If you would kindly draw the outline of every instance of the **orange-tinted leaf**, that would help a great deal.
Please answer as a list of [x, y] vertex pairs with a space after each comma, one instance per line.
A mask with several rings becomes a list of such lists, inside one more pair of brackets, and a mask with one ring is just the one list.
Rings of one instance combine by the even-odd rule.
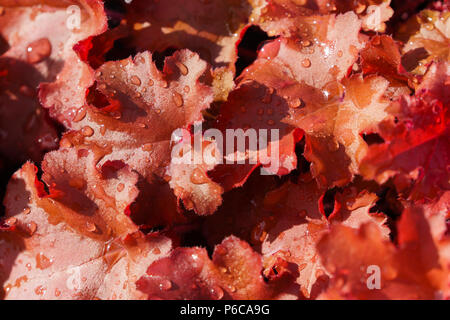
[[[159, 223], [171, 223], [175, 213], [168, 213], [165, 218], [156, 213], [150, 212], [152, 206], [159, 207], [158, 192], [162, 187], [154, 188], [154, 184], [163, 185], [167, 167], [171, 158], [171, 135], [177, 128], [187, 128], [195, 122], [202, 119], [202, 110], [208, 108], [213, 98], [212, 88], [198, 80], [208, 71], [206, 63], [195, 54], [187, 50], [182, 50], [167, 58], [164, 71], [160, 72], [152, 61], [151, 55], [147, 52], [139, 54], [135, 57], [116, 62], [108, 62], [96, 71], [96, 88], [109, 101], [109, 105], [103, 106], [89, 105], [80, 109], [73, 115], [72, 128], [79, 130], [76, 138], [67, 135], [70, 144], [79, 144], [94, 143], [106, 150], [105, 156], [100, 162], [119, 160], [123, 160], [142, 176], [141, 186], [146, 197], [138, 199], [138, 203], [132, 206], [132, 214], [139, 216], [140, 220], [152, 225]], [[201, 199], [197, 197], [197, 206], [192, 206], [202, 215], [212, 209], [200, 206]], [[174, 199], [168, 193], [163, 202], [171, 203]], [[144, 215], [148, 216], [147, 222]], [[99, 93], [95, 90], [94, 95]]]
[[449, 60], [450, 18], [449, 20], [450, 13], [447, 11], [442, 12], [430, 10], [425, 10], [414, 16], [399, 29], [397, 37], [406, 43], [403, 49], [404, 58], [407, 63], [407, 70], [419, 75], [423, 75], [427, 70], [427, 65], [433, 62], [444, 62]]
[[300, 180], [297, 184], [287, 183], [280, 188], [268, 193], [264, 201], [266, 209], [272, 212], [271, 219], [265, 219], [256, 226], [263, 242], [261, 249], [265, 259], [266, 271], [277, 266], [280, 259], [291, 265], [298, 274], [296, 282], [299, 284], [302, 295], [307, 298], [315, 298], [326, 288], [330, 275], [324, 268], [320, 260], [316, 247], [321, 237], [328, 233], [331, 225], [343, 225], [358, 229], [363, 224], [369, 222], [376, 222], [384, 238], [388, 238], [389, 230], [384, 224], [386, 218], [382, 215], [377, 216], [369, 214], [369, 209], [374, 205], [377, 199], [376, 195], [367, 193], [363, 191], [357, 192], [363, 188], [356, 186], [347, 187], [341, 194], [336, 196], [333, 211], [327, 219], [323, 208], [323, 194], [313, 180], [308, 182]]
[[391, 77], [395, 79], [402, 80], [407, 79], [406, 72], [403, 68], [398, 44], [390, 37], [385, 35], [380, 36], [376, 34], [361, 52], [361, 60], [362, 70], [364, 74], [380, 74], [386, 77]]
[[[360, 171], [368, 179], [374, 179], [381, 183], [392, 177], [396, 178], [398, 190], [417, 200], [424, 201], [439, 197], [445, 190], [449, 190], [448, 171], [449, 156], [448, 151], [449, 140], [448, 117], [447, 105], [443, 105], [437, 100], [428, 101], [426, 97], [404, 97], [390, 107], [391, 117], [380, 124], [377, 131], [384, 141], [383, 143], [370, 146], [368, 153], [361, 164]], [[408, 181], [405, 186], [404, 181]]]
[[139, 289], [148, 295], [148, 299], [209, 299], [213, 300], [228, 299], [269, 299], [273, 294], [269, 285], [265, 283], [261, 274], [262, 268], [261, 257], [245, 242], [232, 236], [227, 238], [215, 248], [212, 260], [210, 260], [205, 249], [197, 248], [176, 248], [169, 257], [158, 260], [149, 267], [146, 274], [137, 283]]
[[275, 0], [270, 2], [260, 10], [259, 23], [265, 31], [266, 31], [272, 36], [276, 35], [291, 36], [295, 34], [301, 34], [305, 32], [305, 21], [311, 16], [351, 12], [355, 12], [361, 20], [364, 30], [370, 30], [378, 32], [384, 32], [386, 27], [385, 23], [393, 15], [393, 11], [389, 5], [391, 0], [359, 0], [355, 1], [339, 0], [315, 0], [311, 1], [303, 0]]
[[127, 6], [127, 22], [132, 34], [131, 34], [129, 42], [140, 51], [148, 50], [162, 53], [167, 50], [187, 48], [199, 54], [201, 58], [215, 67], [227, 67], [234, 71], [234, 63], [236, 59], [236, 49], [235, 45], [239, 38], [239, 33], [246, 24], [252, 11], [251, 1], [220, 0], [212, 1], [192, 1], [186, 2], [181, 0], [171, 1], [143, 1], [137, 0]]
[[[399, 249], [391, 243], [383, 239], [379, 230], [372, 224], [363, 224], [359, 230], [353, 230], [340, 225], [334, 227], [329, 234], [324, 236], [317, 246], [322, 260], [328, 271], [334, 275], [333, 281], [321, 298], [328, 299], [433, 299], [438, 295], [444, 284], [443, 277], [445, 273], [440, 264], [437, 250], [431, 237], [428, 224], [422, 212], [407, 209], [403, 214], [399, 226]], [[379, 284], [378, 290], [371, 290]], [[379, 277], [378, 283], [375, 277]]]
[[[183, 201], [184, 207], [189, 210], [193, 210], [202, 215], [208, 215], [215, 212], [222, 202], [222, 198], [223, 188], [218, 184], [210, 179], [206, 172], [213, 169], [216, 164], [216, 156], [219, 152], [214, 142], [206, 141], [199, 137], [198, 141], [188, 133], [173, 147], [171, 162], [167, 169], [167, 173], [170, 178], [169, 183], [176, 196]], [[176, 151], [180, 152], [177, 156]]]
[[[5, 44], [6, 50], [1, 52], [2, 56], [0, 60], [2, 94], [0, 94], [2, 118], [0, 125], [2, 131], [1, 152], [9, 161], [21, 163], [30, 158], [36, 161], [40, 161], [43, 153], [56, 147], [58, 138], [56, 129], [40, 106], [38, 96], [38, 88], [42, 83], [54, 81], [61, 70], [68, 67], [67, 60], [74, 61], [69, 67], [74, 70], [81, 65], [76, 63], [76, 55], [72, 48], [74, 44], [88, 36], [102, 31], [105, 26], [106, 20], [103, 11], [103, 4], [99, 1], [67, 1], [63, 4], [56, 1], [2, 1], [2, 14], [0, 18], [1, 39]], [[76, 5], [84, 19], [77, 30], [70, 30], [66, 24], [69, 18], [66, 9], [72, 5]]]
[[[134, 186], [137, 177], [127, 167], [102, 173], [96, 172], [90, 151], [77, 164], [75, 150], [64, 149], [52, 153], [46, 157], [46, 164], [52, 163], [52, 168], [46, 168], [45, 175], [52, 193], [43, 197], [40, 190], [42, 183], [37, 180], [34, 166], [28, 162], [14, 176], [10, 182], [5, 200], [6, 214], [9, 219], [14, 219], [17, 231], [1, 234], [2, 245], [0, 249], [3, 261], [1, 269], [2, 295], [9, 299], [135, 299], [142, 296], [136, 291], [133, 278], [146, 271], [144, 267], [156, 259], [155, 248], [163, 255], [170, 249], [170, 241], [164, 237], [146, 238], [125, 222], [124, 208], [135, 196], [136, 190]], [[117, 183], [125, 183], [123, 197], [118, 196], [112, 204], [102, 195], [98, 195], [100, 188], [111, 194]], [[92, 173], [85, 177], [69, 177], [72, 173], [84, 168]], [[69, 169], [60, 176], [53, 176], [53, 172], [58, 172], [64, 163], [72, 163]]]

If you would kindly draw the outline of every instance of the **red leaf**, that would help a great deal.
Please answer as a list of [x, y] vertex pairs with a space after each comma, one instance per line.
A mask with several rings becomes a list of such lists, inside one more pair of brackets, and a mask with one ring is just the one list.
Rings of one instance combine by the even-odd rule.
[[[137, 277], [145, 271], [144, 267], [156, 259], [159, 254], [165, 254], [170, 248], [170, 241], [163, 237], [147, 238], [140, 234], [123, 213], [125, 206], [135, 197], [136, 191], [135, 186], [136, 176], [126, 167], [119, 170], [112, 176], [101, 179], [92, 162], [92, 152], [76, 161], [77, 154], [76, 150], [64, 149], [48, 154], [44, 163], [44, 179], [51, 185], [71, 195], [56, 199], [40, 198], [34, 184], [35, 174], [34, 166], [28, 162], [13, 177], [9, 185], [5, 200], [6, 216], [16, 221], [16, 232], [1, 234], [2, 245], [0, 251], [3, 260], [0, 279], [7, 299], [135, 299], [141, 296], [135, 289], [133, 277]], [[112, 194], [118, 183], [126, 184], [122, 193], [109, 201], [105, 193]], [[70, 175], [86, 169], [84, 178]], [[65, 172], [61, 174], [61, 166], [65, 163], [70, 163]]]
[[[373, 224], [363, 224], [358, 231], [342, 226], [335, 226], [329, 235], [324, 236], [317, 246], [328, 272], [334, 273], [334, 280], [321, 298], [330, 299], [344, 298], [349, 299], [433, 299], [445, 285], [444, 272], [440, 264], [437, 251], [430, 234], [428, 225], [421, 211], [407, 210], [403, 214], [399, 226], [399, 245], [398, 249], [382, 238], [381, 234]], [[370, 278], [375, 272], [379, 272], [380, 286], [377, 290], [371, 290], [368, 284], [374, 284]]]
[[449, 53], [449, 47], [450, 31], [448, 27], [448, 21], [447, 12], [440, 12], [427, 9], [411, 17], [404, 25], [400, 27], [396, 37], [402, 40], [405, 44], [402, 51], [404, 55], [405, 65], [408, 70], [415, 74], [422, 75], [426, 73], [428, 65], [432, 62], [444, 62], [448, 61]]
[[[49, 109], [50, 116], [57, 120], [65, 126], [69, 127], [75, 112], [84, 105], [87, 89], [93, 84], [92, 75], [92, 71], [89, 66], [82, 62], [74, 50], [74, 46], [79, 42], [87, 38], [101, 33], [105, 31], [107, 27], [106, 17], [103, 8], [103, 3], [96, 0], [90, 0], [88, 1], [74, 1], [70, 4], [78, 6], [77, 10], [75, 6], [72, 11], [68, 10], [69, 6], [61, 8], [55, 12], [60, 20], [61, 27], [56, 29], [62, 34], [58, 37], [64, 37], [60, 40], [63, 44], [61, 50], [57, 50], [59, 43], [54, 43], [52, 52], [57, 56], [55, 60], [60, 62], [59, 67], [50, 79], [46, 79], [46, 83], [40, 85], [39, 99], [44, 107]], [[37, 30], [46, 30], [57, 36], [55, 33], [55, 19], [45, 19], [45, 14], [42, 14], [42, 20], [45, 20], [45, 27], [37, 19], [33, 20], [39, 25], [34, 27]], [[79, 26], [76, 25], [78, 11], [84, 17]], [[70, 30], [66, 24], [68, 25], [74, 30]], [[73, 22], [73, 26], [69, 25]]]
[[[286, 124], [282, 120], [288, 116], [289, 108], [286, 102], [271, 89], [257, 83], [244, 83], [230, 93], [227, 101], [221, 108], [221, 113], [217, 120], [217, 126], [223, 134], [224, 138], [223, 145], [227, 147], [233, 142], [234, 136], [228, 135], [227, 130], [234, 130], [235, 135], [240, 133], [236, 130], [243, 130], [243, 135], [247, 134], [244, 150], [239, 150], [239, 138], [233, 150], [225, 150], [223, 164], [217, 166], [211, 174], [214, 179], [222, 184], [226, 190], [240, 186], [244, 183], [252, 171], [261, 165], [272, 174], [284, 175], [296, 168], [297, 164], [295, 152], [295, 144], [302, 139], [302, 133], [296, 133], [295, 128]], [[264, 143], [264, 138], [261, 134], [261, 129], [266, 130], [267, 144]], [[273, 135], [273, 131], [277, 131], [278, 136]], [[233, 164], [227, 164], [229, 160]], [[240, 164], [240, 160], [246, 164]]]
[[[276, 35], [291, 36], [295, 34], [301, 34], [305, 32], [305, 27], [304, 22], [310, 18], [308, 17], [338, 13], [355, 12], [362, 21], [362, 25], [365, 31], [369, 31], [384, 32], [386, 28], [385, 22], [393, 15], [393, 11], [389, 6], [391, 0], [359, 0], [355, 1], [339, 0], [314, 0], [310, 1], [282, 0], [272, 0], [261, 9], [258, 21], [262, 28], [272, 36]], [[259, 10], [254, 10], [258, 13]]]
[[384, 35], [380, 36], [376, 34], [361, 52], [361, 63], [363, 74], [381, 74], [384, 76], [400, 80], [404, 80], [408, 79], [406, 72], [401, 63], [401, 56], [398, 45], [391, 37]]
[[386, 239], [389, 233], [387, 227], [383, 225], [386, 220], [382, 215], [378, 218], [369, 214], [370, 207], [374, 205], [377, 198], [374, 194], [358, 193], [362, 186], [355, 185], [345, 189], [342, 195], [336, 196], [343, 203], [340, 207], [337, 200], [328, 222], [321, 209], [322, 193], [314, 181], [307, 182], [300, 180], [298, 184], [288, 183], [266, 195], [265, 202], [265, 207], [273, 213], [272, 220], [263, 220], [260, 225], [263, 242], [261, 249], [267, 264], [275, 258], [281, 258], [285, 261], [294, 265], [299, 273], [296, 281], [300, 286], [300, 290], [305, 298], [315, 298], [326, 286], [329, 276], [320, 261], [316, 247], [321, 237], [329, 231], [329, 226], [335, 224], [344, 225], [354, 228], [358, 228], [364, 223], [372, 221], [377, 223]]
[[212, 2], [206, 1], [191, 1], [187, 3], [181, 0], [171, 1], [143, 1], [137, 0], [128, 5], [126, 20], [131, 32], [130, 42], [140, 51], [148, 50], [162, 53], [166, 50], [187, 48], [199, 54], [201, 58], [215, 67], [227, 67], [234, 71], [234, 63], [236, 59], [236, 51], [235, 44], [238, 40], [239, 33], [246, 24], [252, 11], [251, 5], [246, 1], [216, 1]]
[[[208, 108], [213, 98], [212, 88], [199, 81], [208, 70], [207, 64], [195, 54], [187, 50], [182, 50], [167, 58], [163, 73], [159, 71], [152, 61], [151, 55], [147, 52], [138, 55], [132, 60], [131, 58], [116, 62], [108, 62], [96, 71], [96, 88], [111, 102], [107, 107], [88, 105], [82, 108], [75, 114], [71, 127], [80, 130], [75, 134], [67, 135], [64, 143], [79, 145], [95, 143], [105, 149], [105, 156], [99, 161], [123, 160], [141, 175], [140, 187], [145, 197], [139, 197], [136, 203], [130, 208], [133, 216], [142, 223], [152, 227], [162, 223], [171, 224], [182, 219], [179, 214], [168, 209], [177, 209], [171, 204], [175, 198], [167, 191], [162, 199], [158, 193], [164, 186], [167, 175], [165, 167], [170, 164], [171, 146], [170, 142], [172, 134], [177, 128], [187, 128], [195, 122], [202, 119], [202, 110]], [[215, 210], [200, 205], [202, 199], [197, 197], [193, 206], [200, 215]], [[166, 207], [163, 211], [152, 216], [148, 214], [149, 207]], [[189, 190], [183, 197], [188, 197], [193, 190]], [[220, 204], [220, 193], [216, 203]]]
[[[30, 158], [39, 162], [44, 152], [53, 149], [57, 146], [57, 132], [53, 124], [48, 120], [37, 99], [37, 88], [44, 83], [55, 81], [61, 70], [70, 69], [72, 83], [75, 88], [78, 84], [75, 74], [81, 66], [75, 53], [72, 48], [77, 42], [106, 28], [106, 18], [103, 12], [103, 4], [99, 1], [89, 1], [67, 1], [64, 6], [59, 5], [52, 1], [35, 2], [25, 1], [8, 1], [3, 4], [0, 25], [2, 39], [7, 43], [7, 50], [2, 55], [0, 66], [3, 75], [1, 79], [3, 90], [1, 96], [2, 121], [1, 123], [3, 140], [1, 144], [2, 154], [7, 155], [8, 160], [22, 162]], [[70, 20], [66, 11], [70, 5], [76, 5], [84, 19], [77, 30], [70, 30], [66, 23]]]
[[272, 296], [271, 287], [265, 283], [261, 274], [262, 266], [261, 257], [251, 249], [247, 243], [232, 236], [227, 238], [215, 248], [212, 260], [210, 260], [205, 249], [197, 248], [176, 248], [169, 257], [161, 259], [154, 263], [148, 268], [147, 273], [137, 283], [139, 289], [147, 294], [149, 299], [209, 299], [213, 300], [228, 299], [266, 299]]
[[[213, 169], [216, 163], [215, 155], [219, 152], [214, 142], [206, 141], [200, 136], [197, 142], [190, 134], [186, 132], [186, 136], [173, 146], [171, 162], [167, 169], [167, 173], [170, 178], [169, 184], [178, 198], [182, 200], [185, 208], [189, 210], [193, 210], [200, 215], [209, 215], [215, 212], [222, 202], [222, 198], [223, 188], [208, 177], [207, 171]], [[201, 145], [201, 149], [195, 145], [197, 144]], [[180, 154], [175, 154], [178, 150]]]
[[378, 132], [385, 142], [380, 144], [370, 146], [368, 154], [362, 162], [360, 170], [367, 179], [374, 179], [381, 183], [392, 177], [395, 177], [398, 189], [415, 200], [426, 201], [437, 197], [450, 188], [448, 180], [448, 165], [449, 161], [448, 146], [449, 137], [448, 122], [448, 107], [435, 100], [430, 101], [423, 96], [411, 97], [406, 96], [402, 98], [390, 108], [392, 116], [387, 120], [383, 121], [379, 126]]

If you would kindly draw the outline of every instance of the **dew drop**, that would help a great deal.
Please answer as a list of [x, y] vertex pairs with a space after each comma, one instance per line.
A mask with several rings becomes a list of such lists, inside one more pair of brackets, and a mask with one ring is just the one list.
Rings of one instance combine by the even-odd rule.
[[144, 145], [143, 144], [142, 149], [143, 151], [147, 151], [147, 152], [152, 150], [153, 148], [151, 143], [148, 143]]
[[160, 290], [167, 291], [171, 289], [172, 287], [172, 282], [169, 280], [165, 279], [164, 281], [163, 279], [159, 285]]
[[36, 267], [42, 270], [49, 268], [53, 263], [53, 260], [48, 258], [41, 252], [36, 255]]
[[311, 44], [311, 41], [307, 40], [303, 40], [302, 42], [301, 40], [301, 44], [303, 47], [307, 47], [311, 46], [312, 42]]
[[78, 122], [84, 119], [86, 115], [87, 112], [85, 107], [81, 107], [81, 108], [77, 110], [75, 115], [73, 119], [74, 122]]
[[141, 81], [140, 78], [135, 75], [133, 75], [130, 79], [131, 83], [134, 85], [139, 86], [141, 85]]
[[187, 75], [189, 71], [187, 67], [182, 63], [181, 62], [177, 62], [176, 64], [179, 69], [181, 74], [185, 76]]
[[180, 93], [175, 92], [174, 94], [173, 92], [173, 100], [176, 106], [179, 107], [183, 106], [184, 103], [183, 98]]
[[42, 286], [39, 286], [34, 289], [36, 290], [34, 290], [37, 295], [41, 295], [41, 296], [45, 294], [46, 290], [46, 288]]
[[298, 108], [303, 106], [304, 104], [303, 100], [299, 98], [297, 98], [293, 100], [289, 105], [289, 107], [293, 108], [294, 109]]
[[210, 293], [213, 299], [216, 300], [221, 300], [223, 298], [224, 294], [223, 289], [217, 286], [214, 286], [210, 288]]
[[163, 80], [161, 82], [161, 87], [163, 88], [167, 88], [168, 86], [168, 85], [167, 81]]
[[36, 232], [37, 228], [37, 226], [35, 222], [31, 222], [27, 224], [27, 227], [30, 235], [32, 235]]
[[89, 137], [93, 135], [94, 134], [94, 130], [90, 127], [88, 126], [86, 126], [82, 128], [81, 132], [83, 136]]
[[311, 65], [311, 61], [308, 59], [304, 59], [302, 62], [302, 66], [305, 68], [309, 68]]
[[204, 172], [200, 169], [199, 168], [195, 168], [192, 172], [190, 178], [190, 179], [193, 184], [197, 184], [197, 185], [206, 183], [208, 182], [208, 178]]
[[123, 183], [119, 183], [117, 187], [117, 191], [120, 192], [124, 190], [125, 185]]
[[95, 224], [90, 222], [86, 222], [86, 230], [90, 232], [95, 232], [97, 229]]
[[150, 87], [154, 85], [154, 82], [151, 78], [148, 82], [148, 84]]
[[50, 56], [52, 51], [52, 47], [50, 41], [46, 38], [42, 38], [33, 42], [28, 45], [26, 51], [27, 57], [27, 61], [32, 64], [38, 63], [46, 59]]
[[190, 91], [190, 87], [186, 85], [183, 89], [183, 90], [185, 93], [189, 93]]

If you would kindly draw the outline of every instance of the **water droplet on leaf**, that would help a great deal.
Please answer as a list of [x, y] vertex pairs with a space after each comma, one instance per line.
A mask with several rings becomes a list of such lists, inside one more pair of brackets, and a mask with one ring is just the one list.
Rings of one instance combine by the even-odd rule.
[[130, 79], [131, 83], [134, 85], [139, 86], [141, 85], [141, 81], [140, 78], [135, 75], [133, 75]]
[[182, 63], [181, 62], [177, 62], [176, 64], [179, 69], [181, 74], [185, 76], [186, 75], [187, 75], [189, 71], [187, 67]]
[[171, 289], [172, 287], [172, 282], [169, 280], [165, 279], [164, 281], [163, 279], [159, 285], [160, 290], [167, 291]]
[[174, 94], [173, 92], [173, 100], [176, 106], [179, 107], [183, 106], [184, 103], [183, 98], [180, 93], [175, 92]]
[[90, 127], [88, 126], [86, 126], [82, 128], [81, 132], [83, 136], [89, 137], [93, 135], [94, 134], [94, 130]]
[[200, 169], [199, 168], [195, 168], [192, 172], [190, 178], [190, 179], [193, 184], [203, 184], [208, 182], [209, 180], [205, 173]]
[[50, 56], [52, 51], [52, 47], [50, 41], [46, 38], [41, 38], [29, 44], [26, 49], [27, 61], [32, 64], [38, 63], [46, 59]]
[[304, 59], [302, 62], [302, 66], [305, 68], [309, 68], [311, 65], [311, 61], [308, 59]]
[[96, 230], [97, 229], [95, 224], [90, 222], [86, 222], [86, 230], [90, 232], [95, 232]]

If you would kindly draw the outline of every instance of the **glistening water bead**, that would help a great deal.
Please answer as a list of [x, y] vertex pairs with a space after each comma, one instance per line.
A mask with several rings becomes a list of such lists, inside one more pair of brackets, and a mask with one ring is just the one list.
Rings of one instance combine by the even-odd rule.
[[32, 42], [27, 46], [26, 50], [27, 62], [33, 64], [35, 64], [41, 62], [46, 59], [50, 56], [52, 51], [52, 47], [50, 41], [46, 38], [42, 38]]

